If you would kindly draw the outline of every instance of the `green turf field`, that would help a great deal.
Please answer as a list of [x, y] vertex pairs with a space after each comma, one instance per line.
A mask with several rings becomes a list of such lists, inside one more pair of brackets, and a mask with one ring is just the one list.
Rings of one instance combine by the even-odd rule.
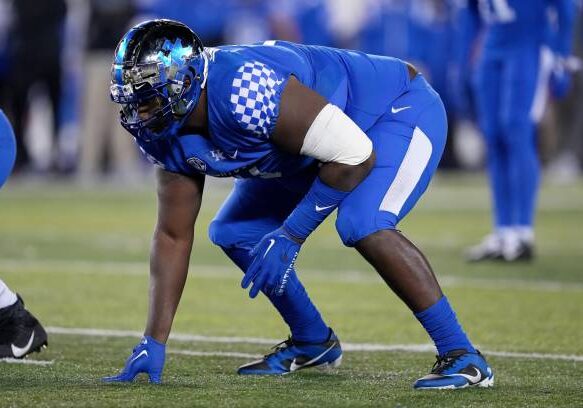
[[[299, 272], [310, 294], [347, 348], [341, 369], [328, 372], [308, 371], [281, 378], [240, 378], [235, 373], [236, 366], [269, 350], [270, 343], [287, 337], [287, 331], [264, 299], [251, 300], [239, 285], [241, 274], [206, 239], [206, 227], [228, 189], [228, 183], [209, 184], [197, 230], [189, 278], [173, 331], [184, 336], [169, 341], [164, 385], [103, 385], [99, 379], [118, 370], [136, 342], [145, 322], [148, 277], [147, 256], [156, 208], [153, 189], [139, 188], [134, 190], [104, 186], [91, 190], [62, 185], [10, 184], [0, 193], [0, 278], [23, 295], [28, 307], [51, 329], [48, 349], [28, 359], [29, 364], [0, 363], [0, 407], [79, 406], [304, 406], [475, 407], [479, 406], [572, 407], [583, 405], [583, 185], [543, 187], [537, 229], [537, 260], [529, 265], [466, 265], [461, 259], [462, 248], [477, 241], [489, 228], [489, 200], [484, 178], [439, 176], [425, 197], [401, 227], [405, 233], [425, 251], [468, 333], [487, 355], [496, 375], [495, 388], [454, 391], [412, 391], [411, 383], [430, 369], [435, 357], [426, 347], [430, 342], [409, 311], [386, 288], [378, 276], [350, 250], [341, 246], [330, 221], [309, 240], [299, 257]], [[366, 344], [375, 344], [380, 351], [368, 351]]]

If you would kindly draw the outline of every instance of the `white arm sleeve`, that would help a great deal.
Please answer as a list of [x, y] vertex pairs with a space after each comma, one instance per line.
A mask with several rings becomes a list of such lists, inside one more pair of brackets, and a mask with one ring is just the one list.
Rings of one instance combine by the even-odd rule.
[[333, 162], [351, 165], [357, 165], [368, 159], [372, 152], [372, 142], [360, 128], [339, 108], [331, 104], [327, 104], [321, 111], [314, 120], [305, 137], [300, 153], [317, 159], [323, 162]]

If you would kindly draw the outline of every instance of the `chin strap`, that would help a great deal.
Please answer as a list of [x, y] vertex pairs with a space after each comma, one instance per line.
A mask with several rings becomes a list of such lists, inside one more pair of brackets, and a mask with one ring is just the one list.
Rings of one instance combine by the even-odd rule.
[[204, 50], [201, 54], [202, 57], [204, 62], [203, 75], [203, 79], [201, 85], [201, 89], [205, 88], [208, 76], [209, 59], [206, 50]]

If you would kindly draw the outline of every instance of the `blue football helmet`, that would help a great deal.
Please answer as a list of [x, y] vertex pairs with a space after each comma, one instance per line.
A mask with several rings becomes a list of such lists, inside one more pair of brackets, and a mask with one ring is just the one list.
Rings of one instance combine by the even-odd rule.
[[111, 99], [122, 106], [120, 113], [120, 119], [122, 126], [138, 139], [148, 142], [172, 136], [184, 123], [186, 119], [196, 106], [206, 82], [208, 61], [202, 42], [192, 30], [182, 23], [164, 19], [144, 21], [130, 29], [123, 37], [116, 48], [112, 68]]

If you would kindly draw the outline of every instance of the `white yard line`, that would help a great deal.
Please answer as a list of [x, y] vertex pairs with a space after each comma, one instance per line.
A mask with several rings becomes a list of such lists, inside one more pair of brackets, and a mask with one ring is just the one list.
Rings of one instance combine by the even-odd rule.
[[583, 362], [583, 356], [579, 355], [552, 354], [540, 353], [530, 353], [514, 352], [494, 351], [484, 350], [484, 354], [500, 357], [527, 359], [553, 360], [557, 360], [577, 362]]
[[[239, 343], [250, 344], [259, 344], [272, 345], [281, 341], [276, 339], [244, 337], [223, 337], [199, 335], [187, 334], [171, 334], [170, 339], [180, 342], [201, 342], [212, 343], [235, 344]], [[143, 333], [138, 331], [119, 330], [84, 328], [74, 328], [52, 327], [45, 328], [48, 333], [54, 334], [75, 335], [93, 337], [133, 337], [140, 338]]]
[[49, 361], [45, 360], [38, 360], [22, 359], [6, 358], [2, 358], [4, 359], [0, 359], [0, 363], [17, 364], [31, 365], [35, 365], [46, 366], [51, 365], [55, 362], [52, 360]]
[[233, 352], [223, 352], [219, 351], [211, 352], [199, 351], [187, 350], [169, 349], [166, 353], [172, 354], [192, 356], [213, 357], [243, 358], [248, 359], [258, 359], [264, 356], [260, 354], [256, 354]]
[[[433, 346], [429, 344], [392, 344], [342, 343], [343, 350], [348, 351], [373, 352], [393, 352], [398, 351], [416, 353], [434, 352], [435, 350]], [[277, 343], [281, 340], [276, 339], [245, 337], [232, 337], [210, 336], [186, 334], [171, 334], [170, 339], [181, 342], [198, 342], [232, 344], [251, 344], [272, 345]], [[137, 331], [109, 330], [90, 328], [76, 328], [48, 327], [46, 331], [53, 334], [74, 335], [93, 337], [130, 337], [137, 338], [141, 337], [142, 333]], [[579, 362], [583, 362], [583, 355], [555, 354], [499, 351], [484, 349], [483, 353], [491, 356], [526, 359], [557, 360]], [[245, 353], [231, 353], [233, 356]], [[191, 354], [201, 356], [210, 354]], [[249, 358], [255, 358], [255, 355], [249, 355]], [[202, 352], [192, 351], [192, 353], [204, 353]], [[214, 352], [215, 354], [224, 352]], [[181, 354], [189, 354], [185, 352]]]
[[[109, 262], [77, 260], [50, 260], [0, 259], [0, 271], [17, 271], [24, 268], [40, 271], [49, 266], [62, 272], [83, 275], [117, 275], [147, 277], [149, 267], [147, 262]], [[520, 279], [490, 279], [443, 275], [439, 275], [439, 280], [443, 287], [474, 287], [482, 289], [511, 290], [530, 290], [550, 292], [583, 292], [583, 284], [575, 282], [563, 282], [544, 280]], [[226, 265], [207, 265], [193, 264], [191, 268], [191, 277], [201, 277], [207, 279], [222, 279], [226, 277], [238, 278], [242, 275], [234, 266]], [[335, 281], [362, 283], [383, 283], [373, 270], [343, 270], [334, 272]], [[332, 272], [327, 270], [302, 268], [302, 275], [306, 280], [317, 281], [328, 280]]]

